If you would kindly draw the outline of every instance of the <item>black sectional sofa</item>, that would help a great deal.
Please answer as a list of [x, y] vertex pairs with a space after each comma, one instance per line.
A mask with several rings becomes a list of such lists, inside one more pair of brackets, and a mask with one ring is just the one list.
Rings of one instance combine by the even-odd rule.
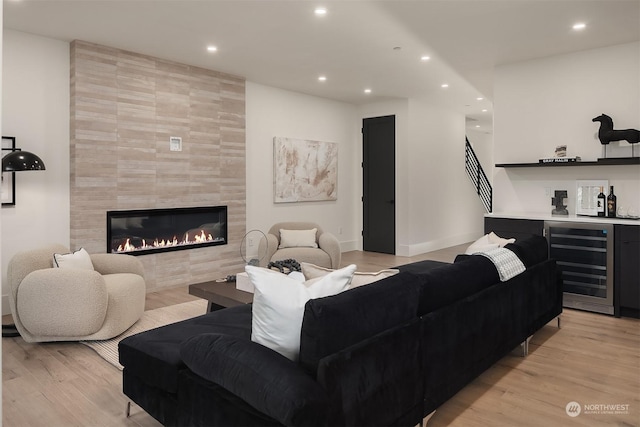
[[481, 373], [562, 312], [562, 290], [554, 260], [548, 259], [546, 238], [535, 236], [507, 245], [524, 263], [526, 271], [506, 281], [500, 281], [494, 262], [481, 255], [459, 256], [453, 264], [422, 262], [399, 267], [400, 274], [329, 297], [312, 300], [306, 303], [302, 328], [299, 362], [294, 362], [269, 349], [251, 341], [251, 305], [225, 309], [132, 336], [119, 343], [120, 362], [123, 366], [123, 392], [164, 425], [197, 426], [334, 426], [415, 425]]

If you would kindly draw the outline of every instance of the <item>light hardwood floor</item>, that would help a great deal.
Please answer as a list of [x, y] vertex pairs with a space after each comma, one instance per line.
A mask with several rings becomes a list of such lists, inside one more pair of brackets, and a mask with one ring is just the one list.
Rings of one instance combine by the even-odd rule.
[[[516, 351], [506, 356], [439, 408], [429, 422], [427, 427], [522, 426], [640, 426], [640, 320], [614, 317], [565, 309], [560, 330], [552, 321], [533, 336], [527, 358], [520, 357]], [[2, 338], [3, 426], [141, 426], [156, 427], [161, 425], [134, 404], [131, 418], [124, 417], [126, 398], [121, 391], [121, 372], [104, 361], [88, 347], [77, 343], [28, 344], [19, 338]], [[343, 254], [343, 264], [356, 263], [360, 271], [372, 271], [426, 259], [452, 261], [467, 245], [462, 245], [411, 258], [372, 253], [350, 252]], [[152, 309], [197, 299], [188, 294], [186, 286], [148, 294], [146, 309]], [[574, 418], [568, 416], [565, 409], [572, 400], [581, 404], [583, 412]], [[604, 405], [617, 405], [620, 413], [585, 413], [586, 408], [606, 412]]]

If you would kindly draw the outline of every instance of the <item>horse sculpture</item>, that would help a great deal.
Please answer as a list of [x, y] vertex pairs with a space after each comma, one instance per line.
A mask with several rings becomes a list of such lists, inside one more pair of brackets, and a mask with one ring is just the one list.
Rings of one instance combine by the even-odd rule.
[[[634, 144], [640, 142], [640, 131], [635, 129], [615, 130], [613, 128], [613, 121], [611, 117], [605, 114], [599, 116], [592, 119], [592, 122], [600, 122], [600, 127], [598, 133], [598, 137], [601, 143], [604, 147], [606, 158], [606, 145], [613, 141], [625, 140], [631, 144]], [[632, 145], [632, 157], [634, 157], [634, 146]]]

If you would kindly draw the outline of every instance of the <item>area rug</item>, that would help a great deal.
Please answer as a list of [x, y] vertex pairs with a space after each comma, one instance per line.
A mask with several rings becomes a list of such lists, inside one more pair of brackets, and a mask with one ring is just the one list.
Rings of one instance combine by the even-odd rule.
[[124, 368], [118, 363], [118, 343], [123, 339], [129, 336], [155, 328], [205, 314], [207, 307], [207, 301], [203, 299], [169, 306], [144, 312], [143, 316], [133, 326], [123, 333], [109, 340], [91, 341], [80, 341], [80, 343], [86, 345], [94, 350], [105, 360], [120, 370]]

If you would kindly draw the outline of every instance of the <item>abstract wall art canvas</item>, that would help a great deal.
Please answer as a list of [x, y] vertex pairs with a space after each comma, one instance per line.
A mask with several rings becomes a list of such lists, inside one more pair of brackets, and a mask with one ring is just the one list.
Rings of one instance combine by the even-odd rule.
[[274, 137], [274, 203], [284, 203], [314, 201], [337, 201], [338, 144], [334, 143], [281, 137]]

